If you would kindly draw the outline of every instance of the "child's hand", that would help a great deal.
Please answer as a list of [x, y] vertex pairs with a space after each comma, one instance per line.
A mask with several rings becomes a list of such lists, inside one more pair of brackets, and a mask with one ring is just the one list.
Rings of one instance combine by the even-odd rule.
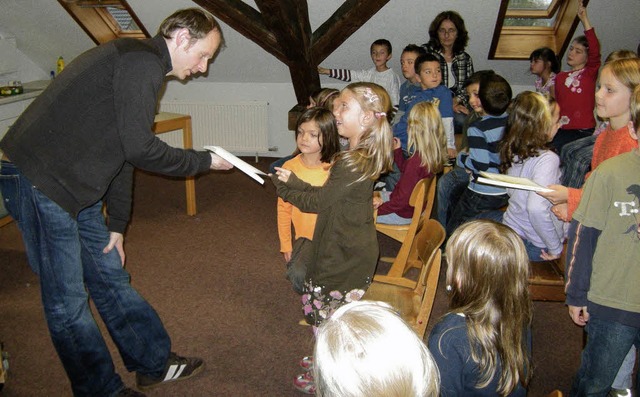
[[548, 261], [558, 259], [561, 255], [562, 254], [553, 255], [549, 254], [546, 250], [541, 250], [541, 252], [540, 256], [543, 260]]
[[457, 150], [454, 148], [447, 148], [448, 157], [451, 158], [455, 159], [457, 155]]
[[586, 8], [583, 4], [583, 2], [581, 1], [578, 8], [577, 12], [577, 16], [580, 20], [583, 25], [585, 31], [591, 29], [591, 25], [589, 21]]
[[589, 319], [589, 314], [586, 306], [579, 307], [568, 305], [569, 313], [570, 316], [574, 322], [576, 324], [580, 326], [585, 326]]
[[467, 115], [469, 114], [469, 112], [468, 108], [461, 103], [457, 104], [456, 103], [453, 107], [453, 111], [456, 113], [461, 113]]
[[551, 210], [554, 215], [560, 220], [566, 222], [570, 221], [570, 219], [568, 219], [568, 207], [567, 203], [561, 203], [563, 204], [559, 204], [552, 206]]
[[553, 204], [558, 204], [567, 202], [568, 198], [568, 189], [561, 185], [550, 185], [546, 187], [553, 190], [550, 192], [536, 192], [541, 196], [547, 199]]
[[292, 172], [289, 170], [283, 168], [277, 167], [275, 167], [276, 173], [277, 176], [279, 180], [285, 183], [287, 183], [290, 176]]
[[292, 251], [287, 251], [289, 252], [284, 252], [282, 253], [284, 258], [285, 262], [286, 263], [290, 262], [292, 255]]
[[373, 200], [373, 207], [374, 209], [378, 209], [383, 203], [383, 202], [382, 198], [378, 195], [374, 195]]
[[329, 75], [330, 71], [329, 69], [320, 66], [319, 65], [317, 69], [319, 74], [328, 75]]

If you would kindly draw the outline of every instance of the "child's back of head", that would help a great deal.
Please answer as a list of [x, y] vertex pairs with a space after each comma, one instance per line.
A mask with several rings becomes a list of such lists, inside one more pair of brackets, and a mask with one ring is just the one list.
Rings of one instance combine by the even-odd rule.
[[500, 116], [507, 110], [512, 98], [512, 91], [509, 83], [500, 75], [494, 73], [492, 74], [487, 74], [481, 78], [480, 82], [478, 95], [485, 113], [494, 116]]
[[490, 220], [476, 220], [461, 225], [451, 236], [446, 247], [448, 267], [446, 279], [450, 289], [450, 308], [452, 312], [462, 314], [466, 317], [467, 331], [471, 347], [471, 359], [479, 366], [479, 388], [487, 386], [496, 375], [500, 379], [498, 391], [500, 395], [506, 395], [517, 388], [520, 383], [526, 384], [531, 375], [530, 359], [527, 350], [527, 340], [526, 333], [531, 324], [531, 303], [528, 287], [529, 259], [522, 240], [517, 233], [507, 226]]
[[446, 136], [440, 113], [437, 107], [434, 103], [428, 101], [424, 101], [416, 104], [411, 110], [408, 117], [408, 147], [409, 151], [421, 157], [421, 166], [425, 167], [431, 173], [435, 174], [440, 172], [448, 160]]
[[316, 395], [327, 397], [392, 396], [437, 396], [439, 392], [439, 377], [436, 365], [426, 346], [404, 320], [388, 305], [382, 302], [366, 301], [357, 301], [345, 305], [336, 310], [318, 329], [314, 357], [314, 373], [317, 387]]

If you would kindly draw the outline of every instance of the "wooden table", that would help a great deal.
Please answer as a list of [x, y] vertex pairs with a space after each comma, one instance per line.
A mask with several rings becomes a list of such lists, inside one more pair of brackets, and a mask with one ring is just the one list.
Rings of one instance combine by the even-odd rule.
[[[191, 149], [193, 145], [191, 123], [191, 116], [182, 114], [163, 112], [156, 115], [153, 130], [156, 134], [160, 134], [181, 129], [183, 134], [183, 149]], [[194, 177], [186, 177], [185, 183], [186, 185], [186, 209], [187, 215], [193, 216], [197, 213], [196, 206], [195, 183]]]

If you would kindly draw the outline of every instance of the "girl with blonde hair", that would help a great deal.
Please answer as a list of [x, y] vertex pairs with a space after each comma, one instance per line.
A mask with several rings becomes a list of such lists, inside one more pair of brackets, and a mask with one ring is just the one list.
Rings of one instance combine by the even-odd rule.
[[440, 370], [441, 376], [441, 396], [525, 396], [527, 385], [531, 377], [531, 326], [532, 310], [528, 287], [529, 260], [521, 239], [510, 227], [488, 220], [475, 220], [462, 225], [451, 235], [446, 248], [448, 266], [446, 278], [450, 302], [450, 312], [443, 317], [430, 334], [428, 346]]
[[317, 381], [316, 395], [323, 397], [423, 397], [439, 395], [439, 375], [437, 367], [425, 344], [393, 308], [384, 302], [368, 301], [359, 301], [347, 304], [336, 310], [331, 317], [320, 326], [316, 337], [314, 376]]
[[405, 159], [399, 139], [394, 138], [394, 160], [401, 173], [400, 178], [391, 192], [387, 191], [376, 192], [374, 199], [374, 206], [377, 210], [377, 222], [385, 224], [410, 224], [414, 208], [408, 203], [414, 188], [421, 179], [430, 177], [442, 171], [444, 165], [448, 159], [446, 137], [440, 114], [436, 105], [426, 101], [417, 104], [412, 108], [408, 117], [408, 151], [413, 154], [409, 159]]
[[[305, 212], [314, 212], [318, 214], [312, 244], [312, 253], [307, 270], [302, 298], [303, 310], [308, 323], [317, 326], [341, 305], [361, 298], [371, 282], [378, 258], [378, 244], [372, 210], [373, 184], [380, 174], [391, 169], [392, 161], [392, 133], [387, 116], [391, 109], [389, 96], [382, 87], [374, 83], [358, 82], [344, 88], [334, 103], [334, 112], [338, 133], [349, 140], [349, 150], [338, 153], [334, 158], [328, 179], [323, 186], [315, 187], [302, 181], [288, 169], [278, 167], [272, 177], [279, 196]], [[309, 393], [316, 389], [312, 377], [307, 372], [297, 377], [294, 384], [299, 390]], [[302, 364], [307, 368], [308, 358], [304, 358]]]

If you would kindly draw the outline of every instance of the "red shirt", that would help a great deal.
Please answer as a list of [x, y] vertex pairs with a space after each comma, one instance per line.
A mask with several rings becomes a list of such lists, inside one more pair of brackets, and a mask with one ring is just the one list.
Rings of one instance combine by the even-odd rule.
[[601, 63], [600, 58], [601, 56], [599, 43], [593, 28], [584, 32], [589, 45], [587, 62], [584, 68], [574, 71], [564, 71], [557, 74], [554, 87], [555, 93], [555, 97], [560, 108], [560, 117], [568, 117], [568, 123], [561, 128], [570, 130], [595, 128], [596, 123], [594, 115], [595, 99], [595, 90], [598, 73]]

